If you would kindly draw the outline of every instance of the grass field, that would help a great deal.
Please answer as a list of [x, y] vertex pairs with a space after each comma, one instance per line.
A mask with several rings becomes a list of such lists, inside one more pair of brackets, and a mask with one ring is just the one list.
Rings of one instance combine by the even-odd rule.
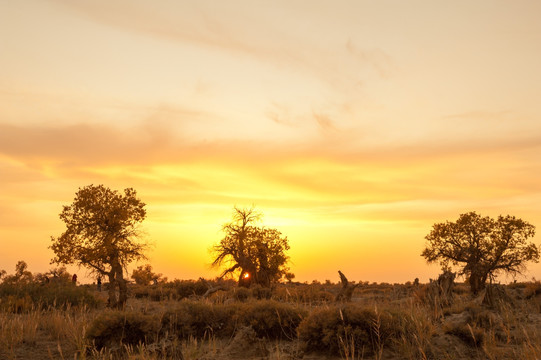
[[483, 304], [484, 292], [474, 297], [465, 284], [455, 284], [449, 304], [432, 295], [428, 284], [363, 284], [355, 289], [352, 300], [346, 303], [333, 301], [341, 286], [333, 283], [281, 284], [271, 290], [257, 287], [252, 289], [238, 288], [231, 283], [222, 283], [224, 289], [202, 298], [209, 282], [200, 281], [178, 281], [150, 286], [130, 286], [130, 297], [124, 311], [106, 309], [106, 291], [99, 292], [92, 285], [76, 286], [68, 283], [55, 287], [54, 292], [61, 301], [50, 298], [50, 284], [21, 284], [10, 289], [10, 293], [0, 285], [0, 359], [304, 359], [541, 359], [541, 286], [539, 282], [519, 283], [502, 286], [499, 295], [489, 304]]

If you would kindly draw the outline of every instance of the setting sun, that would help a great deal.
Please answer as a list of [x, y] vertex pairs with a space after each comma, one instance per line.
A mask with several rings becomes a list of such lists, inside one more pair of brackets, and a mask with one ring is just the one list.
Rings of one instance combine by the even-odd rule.
[[[216, 278], [222, 269], [211, 266], [213, 246], [224, 237], [223, 225], [230, 221], [233, 207], [255, 207], [262, 212], [261, 225], [281, 232], [289, 240], [288, 266], [298, 282], [338, 280], [338, 269], [347, 274], [351, 280], [394, 283], [433, 278], [441, 271], [437, 264], [428, 265], [421, 255], [433, 224], [455, 219], [472, 210], [491, 217], [510, 214], [541, 227], [541, 120], [541, 38], [540, 5], [535, 2], [460, 1], [449, 4], [422, 0], [416, 7], [405, 1], [295, 1], [259, 2], [173, 1], [167, 2], [30, 0], [2, 2], [0, 9], [0, 240], [2, 247], [0, 269], [11, 271], [19, 259], [27, 262], [31, 271], [43, 272], [51, 268], [51, 239], [65, 230], [59, 215], [80, 187], [102, 184], [117, 191], [133, 187], [148, 211], [140, 232], [150, 246], [147, 255], [154, 269], [170, 279]], [[541, 278], [541, 264], [530, 264], [523, 278]], [[81, 281], [91, 283], [94, 278], [75, 267]]]

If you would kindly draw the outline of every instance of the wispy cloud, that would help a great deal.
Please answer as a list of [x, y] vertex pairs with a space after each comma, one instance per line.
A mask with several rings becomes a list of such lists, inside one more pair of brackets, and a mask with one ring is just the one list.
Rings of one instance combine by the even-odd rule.
[[[541, 164], [535, 157], [541, 147], [541, 138], [510, 140], [506, 143], [472, 143], [440, 145], [432, 144], [381, 149], [367, 148], [351, 151], [348, 143], [338, 146], [328, 139], [302, 146], [272, 141], [189, 141], [171, 131], [164, 124], [148, 124], [131, 131], [103, 125], [82, 125], [29, 127], [0, 124], [0, 153], [3, 157], [24, 165], [18, 166], [3, 165], [4, 174], [1, 183], [28, 176], [44, 179], [58, 177], [80, 179], [101, 177], [105, 179], [124, 179], [128, 182], [182, 189], [184, 193], [192, 191], [191, 199], [201, 196], [201, 201], [212, 201], [224, 196], [231, 202], [236, 197], [285, 201], [317, 205], [362, 204], [412, 201], [426, 199], [450, 200], [510, 196], [540, 191], [539, 169]], [[151, 133], [147, 131], [149, 126], [155, 127]], [[523, 174], [519, 179], [515, 179], [517, 173]]]

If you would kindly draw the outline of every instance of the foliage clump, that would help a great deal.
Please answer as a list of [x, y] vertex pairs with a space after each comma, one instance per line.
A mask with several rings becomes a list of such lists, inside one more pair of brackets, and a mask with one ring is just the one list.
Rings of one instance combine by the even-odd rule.
[[262, 338], [277, 339], [286, 339], [291, 340], [295, 338], [297, 329], [302, 320], [306, 317], [307, 311], [302, 308], [279, 302], [270, 300], [264, 300], [246, 303], [241, 307], [240, 320], [242, 324], [252, 327], [258, 337]]
[[194, 280], [179, 280], [175, 279], [175, 280], [164, 285], [165, 289], [166, 288], [172, 289], [175, 294], [176, 299], [183, 299], [188, 298], [194, 296], [201, 296], [205, 294], [208, 289], [208, 284], [216, 285], [214, 283], [202, 279]]
[[159, 327], [159, 318], [133, 311], [106, 310], [96, 317], [86, 332], [86, 339], [93, 344], [99, 350], [105, 347], [111, 349], [122, 347], [122, 345], [136, 345], [141, 343], [152, 342], [157, 339]]
[[230, 337], [234, 332], [236, 327], [238, 315], [237, 307], [235, 304], [218, 306], [205, 302], [183, 300], [176, 307], [167, 311], [162, 318], [162, 327], [178, 337], [183, 339], [194, 338], [203, 338], [211, 336], [222, 337]]
[[219, 338], [231, 338], [239, 328], [248, 327], [253, 329], [257, 337], [271, 339], [283, 339], [290, 340], [296, 337], [297, 328], [308, 312], [302, 308], [289, 304], [268, 300], [253, 301], [220, 305], [216, 305], [206, 302], [183, 300], [175, 308], [166, 312], [162, 319], [162, 328], [182, 339], [195, 338], [207, 338], [211, 336]]
[[23, 261], [19, 261], [16, 265], [15, 273], [10, 275], [6, 274], [0, 284], [0, 310], [16, 313], [21, 313], [28, 312], [35, 309], [60, 308], [64, 308], [81, 305], [83, 304], [87, 306], [94, 307], [98, 306], [98, 301], [87, 287], [76, 286], [70, 281], [71, 277], [64, 267], [53, 269], [46, 273], [42, 274], [32, 274], [27, 268], [27, 264]]
[[456, 336], [469, 346], [476, 347], [483, 346], [488, 337], [507, 343], [510, 341], [508, 327], [505, 323], [500, 313], [492, 310], [486, 307], [475, 304], [468, 304], [462, 313], [457, 316], [461, 319], [458, 321], [448, 321], [444, 324], [443, 329], [445, 333]]
[[346, 305], [339, 307], [332, 307], [315, 310], [301, 322], [298, 328], [299, 339], [303, 341], [307, 350], [314, 351], [328, 352], [335, 355], [343, 355], [345, 344], [367, 354], [375, 354], [380, 352], [384, 345], [389, 345], [395, 340], [407, 338], [413, 332], [409, 331], [411, 327], [407, 316], [401, 313], [393, 313], [386, 311], [379, 311], [374, 308], [366, 308], [353, 305]]
[[138, 285], [146, 286], [152, 283], [155, 284], [168, 281], [161, 273], [154, 273], [150, 264], [138, 266], [134, 271], [133, 269], [131, 277], [135, 282]]

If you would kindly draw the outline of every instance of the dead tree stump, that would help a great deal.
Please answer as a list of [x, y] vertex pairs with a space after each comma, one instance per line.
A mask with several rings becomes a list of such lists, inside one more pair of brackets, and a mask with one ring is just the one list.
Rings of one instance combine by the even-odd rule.
[[438, 280], [431, 280], [428, 286], [428, 293], [430, 301], [441, 306], [448, 306], [452, 304], [453, 297], [452, 290], [454, 285], [454, 281], [456, 274], [450, 271], [446, 271], [439, 275]]
[[490, 284], [486, 286], [485, 291], [482, 302], [482, 305], [495, 309], [499, 308], [505, 303], [509, 304], [513, 304], [513, 300], [506, 290], [502, 285], [496, 284]]
[[356, 284], [353, 282], [350, 283], [344, 274], [339, 270], [338, 272], [340, 276], [342, 287], [340, 291], [337, 295], [335, 299], [336, 302], [340, 301], [344, 302], [348, 302], [351, 301], [352, 295], [356, 287], [360, 285], [360, 283]]

